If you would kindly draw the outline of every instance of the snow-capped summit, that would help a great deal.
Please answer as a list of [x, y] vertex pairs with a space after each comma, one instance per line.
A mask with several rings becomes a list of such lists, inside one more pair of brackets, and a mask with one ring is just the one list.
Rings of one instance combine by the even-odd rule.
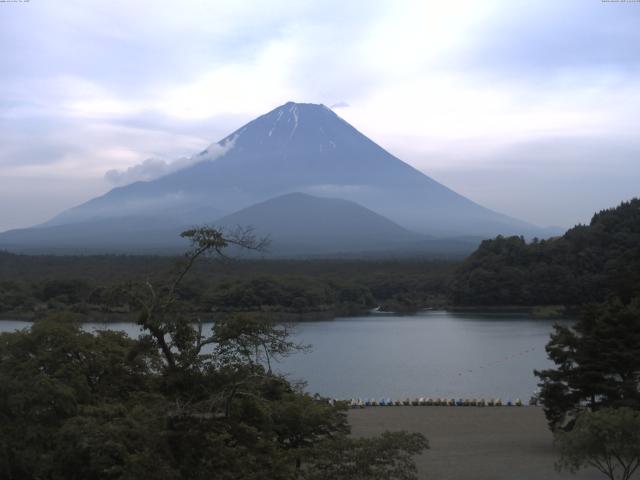
[[135, 215], [157, 218], [171, 218], [190, 223], [211, 222], [222, 216], [278, 196], [293, 192], [301, 192], [321, 197], [339, 198], [357, 203], [412, 231], [439, 236], [460, 235], [488, 236], [498, 234], [539, 235], [536, 227], [484, 208], [444, 186], [392, 155], [357, 130], [324, 105], [288, 102], [248, 123], [193, 157], [196, 161], [185, 168], [152, 181], [138, 182], [118, 188], [58, 215], [48, 225], [60, 225], [104, 218], [118, 218]]
[[[330, 135], [332, 131], [330, 125], [337, 119], [343, 122], [333, 111], [321, 104], [287, 102], [287, 103], [257, 118], [221, 140], [220, 144], [241, 139], [240, 143], [246, 145], [257, 144], [279, 149], [290, 148], [297, 143], [307, 148], [335, 148], [335, 143]], [[313, 140], [316, 144], [309, 144]]]

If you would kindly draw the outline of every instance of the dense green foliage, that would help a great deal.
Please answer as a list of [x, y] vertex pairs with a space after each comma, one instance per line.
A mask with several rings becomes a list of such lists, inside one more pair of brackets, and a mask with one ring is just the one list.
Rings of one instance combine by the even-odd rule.
[[[456, 264], [442, 261], [375, 260], [306, 260], [244, 260], [228, 262], [208, 258], [193, 267], [194, 275], [182, 283], [176, 294], [189, 301], [183, 307], [202, 313], [256, 311], [288, 314], [294, 318], [360, 313], [379, 305], [395, 311], [409, 311], [442, 304], [446, 296], [450, 273]], [[132, 306], [121, 288], [124, 284], [156, 279], [181, 260], [173, 257], [99, 256], [71, 256], [67, 257], [14, 255], [0, 252], [0, 312], [7, 316], [41, 317], [49, 310], [65, 309], [95, 317], [112, 313], [127, 314]]]
[[0, 335], [0, 422], [0, 470], [4, 479], [101, 479], [140, 478], [169, 479], [227, 478], [295, 478], [297, 458], [306, 458], [304, 451], [329, 434], [338, 435], [349, 431], [343, 409], [316, 401], [294, 389], [281, 378], [268, 374], [260, 365], [244, 359], [237, 351], [222, 351], [230, 345], [229, 336], [209, 359], [188, 362], [185, 357], [179, 365], [170, 368], [150, 340], [134, 341], [114, 332], [86, 333], [59, 319], [36, 323], [31, 331]]
[[[181, 284], [179, 294], [190, 299], [190, 307], [203, 313], [212, 311], [257, 311], [283, 313], [298, 318], [328, 317], [365, 311], [375, 306], [394, 311], [410, 311], [449, 304], [462, 306], [549, 305], [578, 306], [616, 296], [626, 301], [640, 294], [640, 200], [634, 199], [615, 208], [595, 214], [590, 224], [576, 226], [557, 238], [527, 242], [521, 237], [500, 237], [482, 242], [478, 250], [463, 262], [419, 259], [335, 260], [242, 260], [234, 262], [207, 259], [194, 267], [194, 278]], [[177, 262], [176, 257], [107, 255], [87, 256], [17, 255], [0, 251], [0, 314], [32, 317], [48, 310], [62, 308], [95, 316], [101, 313], [127, 313], [131, 307], [114, 286], [156, 278]]]
[[583, 316], [571, 327], [557, 325], [546, 348], [548, 354], [557, 367], [536, 373], [542, 381], [541, 397], [547, 418], [552, 429], [568, 425], [586, 408], [595, 410], [606, 407], [629, 407], [640, 410], [640, 298], [626, 305], [617, 299], [604, 304], [587, 308]]
[[[331, 405], [325, 400], [311, 397], [270, 370], [270, 358], [293, 353], [299, 347], [289, 341], [286, 329], [254, 316], [232, 316], [215, 322], [211, 332], [206, 332], [196, 313], [190, 311], [191, 297], [178, 293], [195, 260], [212, 250], [218, 252], [231, 243], [254, 249], [252, 238], [225, 238], [211, 229], [196, 229], [183, 234], [193, 242], [193, 248], [170, 274], [155, 280], [127, 285], [121, 292], [139, 313], [138, 322], [144, 333], [138, 340], [113, 331], [86, 333], [70, 321], [67, 314], [33, 324], [32, 330], [0, 334], [0, 478], [15, 480], [73, 480], [154, 478], [159, 480], [240, 479], [314, 479], [328, 465], [340, 472], [339, 479], [384, 478], [402, 480], [416, 478], [412, 456], [427, 448], [426, 440], [419, 434], [396, 433], [362, 441], [350, 437], [344, 405]], [[392, 438], [393, 448], [387, 451]]]
[[451, 287], [453, 303], [464, 305], [580, 305], [596, 301], [603, 301], [613, 294], [626, 301], [640, 294], [640, 199], [634, 199], [613, 209], [602, 211], [594, 215], [589, 226], [579, 225], [569, 230], [562, 237], [528, 243], [521, 237], [500, 237], [482, 242], [478, 250], [467, 259], [457, 271]]
[[330, 310], [340, 312], [359, 311], [372, 308], [375, 304], [372, 294], [366, 286], [352, 282], [331, 280], [324, 282], [320, 282], [304, 277], [283, 276], [279, 277], [258, 277], [246, 280], [237, 280], [233, 282], [223, 282], [217, 285], [206, 299], [212, 309], [249, 311], [264, 310], [279, 310], [299, 312], [313, 312]]
[[594, 467], [611, 480], [629, 480], [640, 465], [640, 412], [627, 408], [612, 409], [607, 408], [594, 412], [584, 412], [578, 419], [574, 428], [569, 432], [557, 432], [554, 437], [560, 453], [560, 459], [557, 465], [558, 469], [565, 469], [574, 472], [586, 467]]
[[346, 437], [331, 440], [320, 444], [315, 452], [315, 461], [312, 469], [307, 469], [306, 480], [387, 480], [391, 478], [410, 478], [417, 473], [412, 456], [418, 454], [428, 447], [428, 442], [421, 434], [408, 434], [401, 432], [385, 432], [378, 438], [368, 438], [350, 439]]

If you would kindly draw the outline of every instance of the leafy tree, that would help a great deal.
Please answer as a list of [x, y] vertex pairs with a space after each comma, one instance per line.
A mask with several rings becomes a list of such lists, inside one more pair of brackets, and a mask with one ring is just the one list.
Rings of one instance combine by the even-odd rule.
[[569, 230], [561, 237], [527, 242], [521, 237], [502, 237], [483, 241], [476, 251], [458, 268], [451, 284], [451, 296], [454, 303], [469, 305], [547, 305], [551, 304], [580, 305], [588, 303], [605, 301], [609, 296], [617, 296], [625, 302], [640, 294], [640, 199], [636, 198], [615, 208], [602, 211], [594, 215], [589, 225], [579, 225]]
[[[419, 259], [385, 260], [375, 259], [361, 260], [336, 259], [290, 260], [244, 259], [232, 262], [220, 260], [217, 255], [201, 256], [191, 270], [191, 274], [181, 282], [175, 293], [181, 304], [180, 311], [198, 314], [260, 312], [269, 313], [292, 319], [307, 318], [323, 318], [362, 313], [378, 305], [396, 311], [416, 311], [428, 306], [440, 306], [445, 303], [451, 274], [457, 262]], [[94, 319], [97, 313], [130, 315], [133, 310], [128, 290], [120, 288], [127, 279], [137, 285], [149, 278], [154, 284], [163, 279], [167, 282], [166, 272], [170, 270], [177, 258], [168, 256], [92, 255], [81, 256], [16, 255], [0, 251], [0, 312], [11, 312], [12, 317], [42, 318], [47, 310], [65, 309], [82, 313], [85, 319]], [[51, 280], [80, 282], [72, 295], [61, 294], [42, 301], [41, 295]]]
[[292, 353], [308, 348], [289, 340], [289, 333], [287, 327], [282, 325], [276, 326], [271, 319], [262, 315], [244, 315], [236, 315], [219, 320], [215, 323], [211, 340], [216, 344], [215, 355], [220, 359], [224, 359], [228, 362], [245, 363], [253, 365], [260, 365], [266, 362], [268, 374], [272, 374], [272, 359], [287, 356]]
[[[87, 410], [108, 401], [123, 405], [120, 410], [126, 412], [125, 406], [137, 391], [146, 390], [151, 367], [154, 363], [154, 353], [150, 352], [133, 357], [128, 355], [135, 342], [119, 332], [86, 333], [59, 316], [47, 321], [34, 324], [32, 330], [0, 335], [0, 455], [0, 471], [7, 472], [3, 478], [18, 479], [42, 478], [52, 474], [61, 458], [54, 453], [65, 443], [61, 437], [70, 424], [86, 414]], [[73, 478], [63, 476], [53, 478]]]
[[555, 442], [560, 452], [560, 459], [556, 465], [559, 470], [565, 469], [573, 472], [589, 466], [597, 469], [611, 480], [629, 480], [640, 465], [640, 412], [627, 408], [606, 408], [595, 412], [584, 412], [579, 416], [573, 429], [569, 432], [556, 432], [555, 437]]
[[291, 451], [295, 458], [296, 470], [300, 471], [303, 460], [313, 456], [313, 449], [319, 441], [336, 436], [342, 437], [350, 431], [347, 423], [346, 412], [346, 406], [340, 406], [330, 409], [310, 396], [297, 394], [288, 394], [282, 398], [282, 401], [274, 405], [273, 414], [278, 442], [286, 449]]
[[541, 379], [541, 397], [550, 426], [554, 429], [569, 422], [586, 408], [596, 410], [603, 407], [614, 407], [627, 406], [640, 410], [640, 298], [625, 306], [620, 300], [613, 300], [605, 304], [588, 308], [580, 320], [573, 327], [557, 326], [546, 348], [549, 357], [556, 363], [557, 368], [535, 372]]
[[45, 282], [37, 293], [37, 296], [40, 300], [47, 301], [55, 299], [69, 303], [77, 303], [87, 298], [90, 291], [88, 284], [84, 281], [80, 280], [67, 280], [54, 279]]
[[303, 479], [308, 480], [408, 480], [415, 479], [417, 471], [412, 457], [429, 448], [428, 443], [422, 434], [404, 432], [386, 432], [376, 438], [358, 438], [340, 437], [326, 440], [317, 448], [315, 459], [304, 472]]
[[[211, 252], [220, 256], [228, 245], [259, 249], [263, 244], [246, 231], [228, 236], [217, 230], [201, 227], [182, 234], [192, 240], [192, 248], [169, 276], [128, 285], [124, 290], [132, 303], [140, 308], [139, 322], [145, 334], [135, 340], [117, 332], [84, 332], [68, 315], [35, 323], [30, 331], [0, 334], [0, 476], [12, 480], [61, 479], [103, 480], [153, 478], [164, 480], [247, 479], [295, 480], [338, 461], [346, 462], [344, 471], [390, 474], [385, 478], [414, 479], [415, 469], [410, 458], [427, 447], [423, 437], [415, 434], [412, 441], [395, 442], [384, 437], [378, 441], [350, 440], [344, 405], [331, 405], [325, 400], [309, 396], [270, 369], [270, 359], [293, 352], [299, 347], [287, 339], [287, 329], [256, 317], [237, 316], [218, 321], [211, 332], [205, 332], [197, 313], [185, 307], [185, 298], [179, 291], [197, 259]], [[348, 446], [351, 456], [334, 457], [341, 446]], [[365, 459], [372, 464], [363, 471]]]
[[[183, 315], [184, 303], [177, 293], [183, 281], [194, 265], [198, 258], [213, 252], [224, 257], [223, 249], [232, 246], [253, 250], [262, 250], [268, 242], [264, 239], [257, 239], [249, 229], [239, 229], [227, 236], [222, 231], [205, 227], [200, 227], [182, 232], [181, 237], [191, 240], [191, 247], [185, 254], [183, 260], [176, 265], [168, 278], [162, 278], [156, 283], [148, 279], [141, 285], [130, 285], [129, 290], [132, 302], [138, 305], [142, 310], [137, 322], [148, 332], [146, 339], [155, 345], [160, 351], [169, 369], [197, 367], [196, 362], [205, 357], [199, 357], [203, 347], [214, 342], [216, 338], [203, 335], [202, 324], [199, 318], [185, 319]], [[192, 324], [193, 319], [197, 324], [196, 328]]]

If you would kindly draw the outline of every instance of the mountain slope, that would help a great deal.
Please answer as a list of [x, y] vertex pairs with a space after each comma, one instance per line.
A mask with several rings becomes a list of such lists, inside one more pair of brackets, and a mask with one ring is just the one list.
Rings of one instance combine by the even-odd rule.
[[[269, 237], [270, 244], [266, 252], [259, 252], [258, 256], [277, 257], [318, 256], [405, 256], [409, 255], [461, 257], [470, 253], [480, 243], [478, 238], [440, 239], [411, 232], [380, 215], [353, 202], [341, 199], [322, 198], [300, 193], [290, 193], [248, 207], [209, 223], [230, 233], [237, 228], [252, 227], [258, 237]], [[26, 253], [147, 253], [166, 254], [179, 253], [189, 245], [179, 234], [194, 225], [175, 220], [153, 217], [131, 216], [119, 218], [96, 218], [75, 223], [9, 231], [0, 234], [0, 248]]]
[[[136, 215], [149, 216], [163, 215], [168, 209], [178, 216], [186, 215], [190, 212], [215, 210], [221, 213], [229, 213], [282, 194], [299, 192], [354, 201], [409, 229], [422, 233], [443, 236], [458, 235], [541, 234], [536, 227], [489, 210], [452, 191], [398, 159], [363, 135], [325, 106], [290, 102], [254, 120], [196, 156], [197, 162], [189, 167], [152, 181], [135, 183], [114, 189], [102, 196], [62, 213], [46, 225], [59, 225], [103, 217]], [[194, 215], [189, 219], [195, 223], [206, 219]]]
[[176, 220], [157, 217], [131, 216], [118, 218], [96, 218], [74, 223], [12, 230], [0, 234], [0, 248], [16, 252], [31, 253], [55, 253], [66, 254], [89, 253], [172, 253], [186, 248], [188, 244], [178, 235], [189, 226]]
[[222, 218], [215, 223], [228, 229], [240, 226], [252, 226], [258, 236], [269, 236], [271, 240], [270, 251], [281, 255], [292, 251], [299, 252], [303, 251], [316, 254], [330, 252], [352, 252], [404, 248], [422, 240], [423, 236], [410, 232], [382, 216], [355, 203], [340, 199], [320, 198], [300, 193], [290, 193], [254, 205]]

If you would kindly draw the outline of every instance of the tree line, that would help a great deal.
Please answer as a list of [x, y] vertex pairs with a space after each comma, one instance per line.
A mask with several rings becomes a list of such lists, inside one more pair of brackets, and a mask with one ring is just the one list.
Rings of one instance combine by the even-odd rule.
[[640, 199], [633, 200], [595, 214], [588, 225], [578, 225], [557, 238], [527, 241], [522, 237], [502, 237], [483, 241], [477, 250], [458, 267], [449, 286], [450, 299], [456, 305], [490, 306], [517, 305], [563, 305], [576, 307], [580, 314], [573, 325], [556, 325], [545, 350], [555, 367], [535, 372], [540, 380], [540, 398], [560, 456], [556, 467], [574, 472], [587, 467], [594, 468], [611, 480], [629, 480], [640, 467]]
[[[377, 306], [394, 311], [414, 311], [431, 305], [440, 305], [446, 301], [447, 285], [455, 263], [441, 261], [373, 260], [352, 261], [314, 260], [280, 260], [276, 261], [244, 260], [226, 261], [208, 258], [193, 266], [193, 275], [183, 281], [177, 293], [185, 302], [185, 308], [205, 314], [213, 312], [270, 312], [276, 314], [290, 314], [293, 319], [301, 319], [363, 313]], [[132, 309], [122, 288], [123, 284], [157, 278], [181, 259], [173, 257], [81, 256], [64, 257], [15, 255], [0, 252], [0, 314], [11, 317], [43, 317], [47, 312], [64, 309], [89, 318], [111, 313], [130, 313]]]
[[627, 303], [632, 297], [640, 295], [640, 199], [633, 199], [612, 209], [604, 210], [594, 215], [589, 225], [579, 225], [569, 230], [561, 237], [528, 242], [522, 237], [501, 237], [483, 241], [477, 250], [457, 269], [450, 286], [450, 294], [452, 302], [459, 305], [581, 305], [593, 302], [601, 302], [614, 295]]
[[240, 479], [313, 480], [416, 479], [416, 467], [412, 458], [429, 447], [422, 434], [389, 431], [378, 437], [362, 439], [350, 437], [345, 406], [307, 395], [301, 385], [294, 385], [270, 369], [271, 359], [295, 353], [304, 346], [291, 343], [285, 327], [268, 322], [255, 315], [242, 315], [217, 321], [210, 331], [206, 331], [200, 318], [185, 308], [186, 299], [177, 293], [198, 259], [210, 252], [222, 252], [229, 244], [258, 249], [253, 237], [229, 238], [212, 229], [195, 229], [184, 233], [194, 246], [170, 272], [156, 279], [130, 283], [125, 288], [144, 335], [135, 340], [115, 331], [85, 332], [64, 313], [34, 324], [31, 329], [0, 335], [0, 477], [15, 480], [98, 480], [154, 478], [159, 480]]

